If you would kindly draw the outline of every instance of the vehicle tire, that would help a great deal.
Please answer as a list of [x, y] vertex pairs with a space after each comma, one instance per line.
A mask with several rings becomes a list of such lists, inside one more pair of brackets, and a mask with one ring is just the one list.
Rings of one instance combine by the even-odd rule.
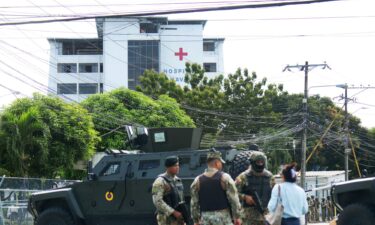
[[49, 208], [51, 209], [47, 209], [41, 213], [36, 222], [35, 225], [75, 225], [75, 224], [71, 215], [65, 210], [61, 208]]
[[375, 216], [374, 212], [372, 208], [362, 204], [352, 204], [346, 207], [345, 207], [343, 211], [339, 214], [337, 222], [337, 225], [373, 225], [375, 220]]
[[250, 158], [253, 151], [243, 151], [235, 156], [230, 167], [229, 172], [229, 173], [234, 180], [240, 173], [241, 173], [247, 169], [250, 165]]

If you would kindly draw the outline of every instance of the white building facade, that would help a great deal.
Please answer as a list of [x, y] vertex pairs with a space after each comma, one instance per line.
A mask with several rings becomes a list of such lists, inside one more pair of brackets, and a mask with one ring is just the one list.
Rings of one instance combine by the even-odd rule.
[[[304, 189], [305, 189], [307, 196], [312, 196], [317, 197], [320, 199], [325, 198], [330, 195], [330, 191], [331, 187], [333, 184], [345, 181], [345, 173], [344, 169], [339, 171], [307, 171], [306, 174]], [[282, 181], [280, 174], [275, 176], [276, 183], [281, 183]], [[300, 174], [298, 172], [298, 183], [300, 178]]]
[[212, 77], [223, 73], [223, 45], [224, 39], [218, 38], [203, 39], [203, 32], [206, 21], [198, 20], [169, 20], [164, 17], [117, 17], [115, 18], [101, 18], [96, 20], [98, 39], [49, 39], [51, 52], [50, 59], [49, 87], [50, 91], [69, 101], [81, 101], [90, 94], [99, 93], [121, 87], [133, 89], [140, 84], [140, 77], [146, 69], [152, 69], [158, 72], [163, 72], [180, 85], [184, 85], [185, 66], [186, 62], [201, 64], [206, 72], [206, 76]]

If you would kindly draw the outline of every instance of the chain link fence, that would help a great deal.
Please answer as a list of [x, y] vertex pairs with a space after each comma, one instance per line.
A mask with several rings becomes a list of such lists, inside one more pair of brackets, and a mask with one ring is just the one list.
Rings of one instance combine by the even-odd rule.
[[34, 192], [43, 190], [54, 189], [66, 186], [75, 182], [71, 180], [47, 179], [29, 178], [22, 178], [8, 177], [2, 176], [4, 177], [0, 177], [0, 225], [32, 225], [34, 224], [32, 216], [28, 213], [27, 208], [27, 204], [29, 196]]

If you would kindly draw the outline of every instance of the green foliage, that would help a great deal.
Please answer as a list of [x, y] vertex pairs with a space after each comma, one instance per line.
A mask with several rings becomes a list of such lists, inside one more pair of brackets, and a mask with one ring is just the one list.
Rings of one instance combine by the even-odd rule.
[[[211, 79], [205, 76], [203, 68], [199, 65], [186, 63], [185, 78], [186, 86], [181, 87], [171, 80], [163, 73], [159, 74], [154, 71], [146, 71], [141, 80], [141, 85], [136, 89], [150, 96], [156, 97], [162, 94], [167, 94], [171, 97], [175, 98], [187, 111], [188, 115], [192, 118], [197, 126], [204, 128], [204, 135], [201, 147], [209, 147], [215, 145], [220, 145], [229, 140], [245, 138], [249, 140], [249, 136], [259, 133], [261, 129], [268, 127], [272, 127], [282, 119], [282, 113], [275, 112], [273, 106], [274, 100], [284, 93], [281, 85], [268, 84], [265, 78], [259, 81], [255, 72], [251, 73], [246, 70], [239, 69], [234, 73], [227, 76], [220, 75]], [[240, 144], [241, 142], [233, 144]]]
[[[94, 147], [99, 140], [90, 116], [87, 111], [78, 105], [74, 104], [68, 104], [57, 98], [43, 96], [39, 94], [34, 94], [33, 98], [25, 98], [17, 100], [2, 113], [0, 123], [0, 160], [5, 169], [11, 172], [11, 176], [29, 176], [53, 178], [57, 176], [63, 177], [66, 174], [74, 174], [73, 169], [73, 164], [79, 160], [85, 160], [92, 156], [95, 151]], [[65, 178], [77, 178], [71, 176]]]
[[[194, 64], [186, 64], [185, 86], [181, 87], [171, 80], [164, 74], [159, 74], [154, 71], [146, 71], [141, 80], [141, 86], [137, 90], [154, 97], [166, 94], [174, 98], [187, 110], [187, 114], [192, 118], [197, 126], [204, 128], [204, 134], [201, 146], [208, 147], [215, 145], [234, 145], [241, 147], [250, 143], [255, 143], [265, 150], [270, 160], [269, 168], [275, 173], [281, 164], [293, 161], [300, 163], [302, 143], [301, 139], [303, 125], [302, 94], [289, 94], [283, 90], [283, 85], [268, 84], [266, 79], [259, 79], [255, 72], [251, 73], [247, 70], [238, 69], [235, 73], [226, 76], [220, 75], [211, 79], [205, 76], [204, 71], [200, 65]], [[311, 158], [307, 166], [308, 170], [342, 170], [344, 162], [343, 158], [344, 114], [341, 108], [337, 107], [330, 99], [316, 95], [308, 98], [308, 123], [307, 156], [311, 153], [314, 147], [319, 144], [317, 150]], [[349, 129], [353, 134], [353, 143], [358, 151], [358, 158], [362, 165], [371, 164], [371, 155], [374, 159], [375, 147], [375, 129], [370, 132], [360, 126], [360, 119], [350, 116]], [[333, 119], [335, 122], [321, 144], [319, 140]], [[355, 170], [353, 162], [350, 169]], [[366, 142], [366, 147], [360, 144]], [[368, 171], [373, 167], [367, 167]]]
[[126, 135], [124, 132], [124, 126], [131, 124], [139, 124], [148, 127], [194, 127], [194, 123], [186, 113], [180, 109], [179, 104], [173, 99], [165, 95], [161, 95], [155, 100], [141, 93], [124, 88], [120, 88], [103, 94], [97, 94], [91, 96], [81, 103], [81, 105], [91, 112], [95, 124], [95, 128], [102, 136], [102, 140], [98, 145], [98, 150], [104, 150], [108, 148], [122, 149], [126, 149]]

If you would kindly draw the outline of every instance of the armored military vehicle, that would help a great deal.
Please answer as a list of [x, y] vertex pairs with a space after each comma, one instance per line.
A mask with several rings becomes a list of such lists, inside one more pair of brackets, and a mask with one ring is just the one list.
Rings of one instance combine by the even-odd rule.
[[375, 178], [363, 178], [365, 179], [360, 179], [334, 184], [331, 189], [331, 194], [335, 205], [339, 211], [339, 214], [337, 222], [338, 225], [371, 225], [375, 224]]
[[[190, 194], [189, 187], [195, 177], [203, 172], [206, 167], [206, 155], [209, 149], [199, 150], [199, 146], [201, 139], [202, 130], [198, 128], [158, 128], [149, 129], [130, 127], [126, 127], [130, 146], [135, 150], [131, 151], [119, 150], [110, 150], [96, 154], [88, 164], [88, 172], [87, 179], [65, 187], [32, 194], [29, 200], [28, 209], [33, 216], [37, 225], [148, 225], [155, 224], [155, 209], [152, 202], [151, 187], [154, 180], [157, 176], [165, 171], [164, 160], [167, 156], [176, 155], [180, 157], [180, 171], [179, 176], [183, 181], [185, 189], [185, 202], [190, 203]], [[219, 148], [226, 162], [226, 169], [234, 177], [247, 168], [250, 163], [249, 159], [251, 152], [228, 148]]]

